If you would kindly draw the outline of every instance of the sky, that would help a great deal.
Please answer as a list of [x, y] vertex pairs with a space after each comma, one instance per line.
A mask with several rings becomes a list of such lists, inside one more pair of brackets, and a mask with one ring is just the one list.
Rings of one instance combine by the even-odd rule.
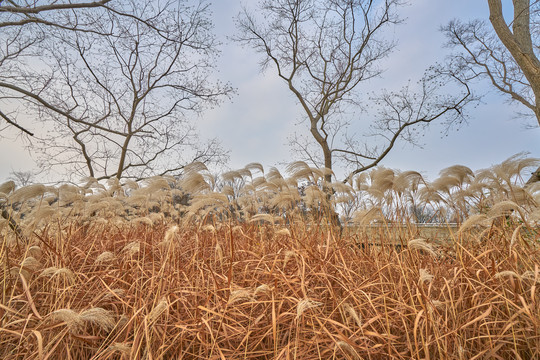
[[[230, 162], [226, 165], [232, 169], [239, 169], [252, 162], [259, 162], [267, 169], [273, 165], [283, 170], [283, 164], [295, 160], [286, 138], [299, 130], [300, 108], [285, 85], [271, 69], [262, 74], [259, 69], [259, 58], [253, 51], [228, 40], [236, 32], [233, 19], [244, 3], [249, 8], [254, 6], [255, 1], [215, 0], [212, 5], [216, 33], [222, 42], [222, 52], [218, 65], [218, 79], [229, 82], [238, 91], [231, 101], [225, 101], [221, 106], [205, 112], [196, 122], [202, 137], [219, 138], [224, 148], [230, 151]], [[540, 128], [530, 129], [516, 115], [517, 108], [508, 104], [505, 99], [486, 86], [487, 94], [482, 104], [469, 110], [469, 123], [445, 135], [442, 126], [432, 126], [425, 132], [421, 142], [423, 147], [414, 147], [404, 142], [398, 143], [380, 165], [398, 170], [417, 170], [433, 180], [441, 169], [457, 164], [468, 166], [473, 170], [482, 169], [501, 162], [518, 152], [528, 152], [534, 157], [540, 157]], [[373, 90], [400, 88], [409, 81], [416, 81], [421, 77], [425, 69], [437, 62], [443, 61], [448, 49], [443, 48], [444, 37], [439, 28], [455, 18], [465, 21], [478, 18], [487, 20], [488, 12], [486, 1], [474, 0], [413, 0], [410, 5], [403, 8], [401, 15], [407, 21], [390, 34], [398, 40], [398, 47], [382, 65], [386, 70], [379, 79], [373, 82]], [[28, 171], [35, 167], [31, 153], [24, 149], [22, 140], [12, 134], [0, 140], [0, 182], [6, 179], [11, 171]]]

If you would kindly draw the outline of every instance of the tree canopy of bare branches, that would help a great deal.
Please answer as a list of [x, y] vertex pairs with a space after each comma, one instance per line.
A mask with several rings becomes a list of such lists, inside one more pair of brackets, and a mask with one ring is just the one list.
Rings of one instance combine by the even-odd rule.
[[[40, 163], [42, 167], [67, 166], [71, 174], [100, 178], [123, 177], [138, 178], [179, 172], [184, 165], [193, 161], [209, 162], [222, 160], [226, 155], [216, 139], [200, 141], [194, 122], [204, 109], [218, 104], [233, 91], [231, 87], [213, 79], [214, 66], [218, 51], [207, 1], [102, 0], [94, 2], [80, 3], [50, 1], [21, 3], [5, 0], [0, 7], [1, 46], [0, 53], [0, 116], [8, 123], [27, 133], [37, 133], [32, 145], [41, 150]], [[28, 130], [39, 123], [40, 131]]]
[[[467, 84], [456, 78], [455, 96], [441, 94], [441, 84], [435, 74], [427, 75], [419, 81], [418, 90], [408, 86], [397, 92], [385, 92], [373, 99], [362, 92], [360, 84], [381, 74], [380, 62], [392, 52], [396, 44], [385, 36], [385, 31], [401, 22], [397, 14], [402, 3], [398, 0], [373, 1], [367, 0], [333, 0], [329, 1], [309, 0], [264, 0], [259, 2], [257, 11], [244, 10], [237, 18], [239, 34], [235, 39], [242, 44], [252, 48], [261, 55], [261, 69], [272, 68], [296, 98], [302, 109], [310, 137], [293, 137], [293, 142], [304, 158], [320, 166], [332, 169], [336, 161], [342, 162], [348, 170], [347, 182], [354, 175], [377, 165], [389, 152], [399, 139], [416, 140], [415, 129], [443, 117], [447, 117], [449, 121], [459, 120], [462, 116], [461, 108], [472, 99]], [[352, 122], [363, 122], [372, 136], [361, 138], [348, 130]], [[378, 112], [368, 114], [369, 120], [362, 119], [361, 108], [377, 108]], [[326, 177], [327, 182], [331, 180], [330, 172]], [[318, 150], [313, 151], [313, 143]]]
[[[540, 17], [540, 5], [538, 1], [522, 0], [514, 0], [512, 8], [514, 15], [506, 20], [503, 13], [503, 2], [499, 0], [486, 0], [489, 7], [489, 22], [484, 20], [476, 20], [468, 22], [454, 20], [442, 28], [448, 39], [448, 45], [458, 50], [451, 59], [447, 68], [457, 77], [469, 83], [475, 80], [487, 80], [499, 92], [505, 95], [508, 100], [522, 105], [529, 112], [523, 114], [523, 118], [532, 116], [536, 125], [540, 126], [540, 62], [538, 55], [540, 50], [539, 35]], [[540, 167], [533, 174], [528, 183], [540, 180]]]

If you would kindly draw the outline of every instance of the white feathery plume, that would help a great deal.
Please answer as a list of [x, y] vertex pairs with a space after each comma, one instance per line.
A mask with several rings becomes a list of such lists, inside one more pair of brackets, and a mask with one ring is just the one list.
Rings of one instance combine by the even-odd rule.
[[431, 256], [436, 257], [437, 255], [435, 251], [434, 250], [432, 245], [426, 242], [426, 240], [421, 238], [417, 238], [417, 239], [410, 240], [407, 245], [410, 250], [421, 250], [426, 252], [430, 254]]
[[306, 310], [321, 306], [324, 304], [321, 302], [316, 301], [306, 298], [301, 300], [300, 300], [297, 305], [297, 314], [296, 319], [300, 318]]

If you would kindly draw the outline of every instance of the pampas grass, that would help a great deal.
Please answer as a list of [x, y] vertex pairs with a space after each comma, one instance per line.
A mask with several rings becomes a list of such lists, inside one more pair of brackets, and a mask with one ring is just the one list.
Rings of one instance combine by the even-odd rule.
[[128, 256], [132, 256], [140, 251], [140, 243], [136, 241], [133, 241], [127, 244], [122, 248], [122, 252]]
[[43, 256], [43, 252], [41, 248], [39, 246], [35, 245], [28, 247], [28, 254], [29, 256], [34, 258], [39, 261], [42, 257]]
[[24, 202], [37, 197], [41, 197], [45, 194], [46, 188], [43, 184], [33, 184], [20, 188], [16, 190], [7, 197], [11, 203]]
[[424, 283], [426, 282], [430, 283], [433, 281], [434, 277], [435, 276], [431, 274], [425, 269], [420, 269], [419, 274], [419, 281], [420, 283]]
[[158, 319], [167, 309], [169, 305], [168, 300], [164, 298], [159, 301], [147, 316], [149, 324], [150, 323], [152, 323]]
[[427, 243], [426, 239], [419, 238], [408, 241], [407, 245], [409, 250], [419, 250], [424, 251], [430, 255], [437, 258], [437, 254], [434, 249], [432, 245], [428, 243]]
[[102, 253], [95, 259], [95, 264], [98, 264], [110, 262], [114, 260], [115, 259], [115, 255], [111, 252], [110, 251], [106, 251]]
[[[123, 358], [186, 359], [415, 359], [518, 358], [539, 360], [540, 338], [538, 333], [540, 258], [537, 187], [523, 188], [516, 173], [527, 163], [516, 157], [504, 165], [512, 173], [510, 185], [494, 168], [474, 173], [460, 167], [445, 169], [437, 186], [424, 182], [418, 173], [381, 169], [354, 177], [349, 185], [323, 183], [325, 171], [295, 163], [290, 179], [276, 169], [264, 173], [261, 164], [251, 164], [228, 175], [228, 184], [200, 164], [190, 165], [179, 179], [157, 178], [132, 184], [114, 181], [100, 187], [95, 181], [86, 187], [46, 188], [45, 193], [10, 206], [8, 215], [19, 223], [29, 241], [23, 245], [6, 219], [0, 233], [2, 300], [0, 307], [0, 358], [109, 359]], [[341, 230], [315, 214], [350, 200], [359, 212]], [[427, 212], [423, 218], [446, 225], [424, 234], [424, 228], [411, 222], [417, 212]], [[181, 204], [173, 200], [174, 195], [185, 196]], [[14, 193], [9, 187], [2, 200]], [[319, 183], [306, 184], [306, 178]]]
[[[271, 225], [256, 226], [252, 223], [213, 223], [216, 233], [202, 231], [198, 224], [168, 222], [149, 227], [127, 223], [118, 227], [89, 224], [85, 231], [73, 231], [62, 239], [62, 255], [49, 250], [43, 251], [41, 263], [49, 266], [40, 277], [27, 278], [25, 291], [19, 276], [8, 281], [17, 291], [7, 297], [3, 328], [12, 331], [0, 338], [0, 356], [7, 357], [14, 351], [21, 359], [33, 359], [40, 349], [37, 342], [20, 343], [20, 337], [9, 334], [37, 331], [42, 337], [42, 350], [56, 359], [126, 357], [178, 358], [210, 358], [218, 351], [226, 358], [274, 359], [290, 345], [298, 359], [338, 359], [347, 358], [400, 359], [423, 358], [427, 352], [431, 358], [459, 359], [458, 342], [465, 357], [473, 353], [488, 356], [492, 348], [500, 358], [512, 358], [516, 352], [523, 358], [533, 358], [540, 347], [540, 339], [534, 330], [539, 309], [530, 296], [536, 294], [540, 276], [538, 266], [539, 252], [520, 241], [515, 241], [510, 254], [507, 247], [509, 239], [486, 236], [484, 242], [464, 248], [458, 243], [439, 244], [437, 250], [426, 240], [410, 241], [407, 250], [397, 253], [379, 247], [364, 251], [355, 246], [355, 234], [338, 238], [328, 247], [323, 246], [329, 233], [300, 223], [293, 226], [290, 236], [278, 236]], [[77, 274], [66, 287], [59, 281], [63, 267]], [[165, 240], [174, 241], [175, 251], [160, 251], [157, 245]], [[144, 256], [114, 256], [144, 249]], [[51, 244], [57, 241], [50, 231], [41, 238]], [[466, 231], [459, 236], [473, 240], [476, 235]], [[455, 255], [430, 256], [430, 249], [435, 253]], [[69, 266], [50, 266], [62, 262]], [[92, 339], [92, 346], [84, 339]]]
[[478, 226], [483, 227], [490, 226], [491, 222], [487, 215], [483, 214], [476, 214], [467, 218], [467, 220], [460, 226], [459, 231], [460, 233], [468, 230]]
[[70, 285], [71, 284], [75, 283], [76, 278], [74, 274], [70, 269], [64, 268], [58, 268], [53, 266], [45, 269], [41, 272], [40, 276], [43, 276], [51, 278], [58, 276], [59, 277], [64, 277], [67, 281]]
[[74, 333], [80, 332], [86, 324], [94, 324], [105, 331], [109, 331], [116, 325], [109, 311], [101, 308], [89, 308], [91, 309], [84, 310], [79, 313], [70, 309], [59, 309], [52, 312], [49, 316], [52, 321], [57, 321], [64, 322], [70, 331]]
[[9, 194], [15, 190], [16, 186], [14, 181], [7, 181], [7, 182], [0, 184], [0, 193], [7, 194], [5, 195]]
[[296, 318], [299, 319], [307, 310], [319, 307], [323, 305], [323, 303], [306, 298], [301, 300], [300, 300], [297, 305], [296, 312]]
[[229, 301], [228, 299], [227, 305], [231, 305], [237, 302], [245, 302], [254, 300], [253, 296], [252, 291], [251, 289], [238, 289], [230, 292]]
[[360, 328], [362, 327], [362, 319], [360, 314], [356, 311], [352, 305], [347, 302], [342, 303], [342, 307], [345, 313], [353, 320], [356, 325]]

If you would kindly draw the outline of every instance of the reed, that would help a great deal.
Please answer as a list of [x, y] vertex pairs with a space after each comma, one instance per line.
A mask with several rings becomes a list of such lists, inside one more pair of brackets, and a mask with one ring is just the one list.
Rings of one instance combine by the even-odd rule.
[[[8, 208], [28, 235], [28, 243], [16, 242], [17, 236], [8, 225], [0, 229], [1, 286], [0, 319], [0, 359], [113, 359], [144, 358], [167, 359], [473, 359], [540, 359], [540, 235], [538, 216], [539, 188], [521, 188], [516, 175], [528, 162], [517, 156], [502, 166], [514, 175], [502, 175], [499, 168], [474, 173], [463, 167], [446, 168], [440, 175], [452, 177], [448, 182], [428, 183], [417, 172], [402, 172], [385, 169], [357, 177], [350, 185], [322, 184], [324, 171], [316, 171], [303, 164], [293, 164], [291, 179], [271, 168], [268, 172], [255, 163], [228, 175], [233, 192], [199, 163], [189, 167], [183, 179], [158, 178], [136, 183], [111, 182], [104, 189], [91, 182], [92, 194], [67, 187], [57, 193], [67, 199], [44, 204], [44, 193], [56, 194], [52, 188], [20, 195], [19, 207]], [[359, 208], [354, 225], [380, 223], [380, 232], [373, 236], [355, 227], [342, 230], [327, 223], [306, 204], [308, 199], [315, 207], [328, 198], [323, 186], [333, 186], [335, 197], [350, 196]], [[457, 215], [463, 219], [460, 228], [445, 239], [420, 237], [410, 221], [410, 204], [431, 208], [446, 222]], [[394, 224], [405, 225], [399, 235], [404, 246], [400, 251], [389, 245], [389, 231]], [[191, 189], [189, 204], [174, 203], [171, 194], [175, 189], [183, 192]], [[314, 191], [304, 194], [297, 188], [308, 178]], [[517, 187], [527, 194], [526, 201], [519, 201]], [[13, 199], [11, 187], [5, 197]]]

